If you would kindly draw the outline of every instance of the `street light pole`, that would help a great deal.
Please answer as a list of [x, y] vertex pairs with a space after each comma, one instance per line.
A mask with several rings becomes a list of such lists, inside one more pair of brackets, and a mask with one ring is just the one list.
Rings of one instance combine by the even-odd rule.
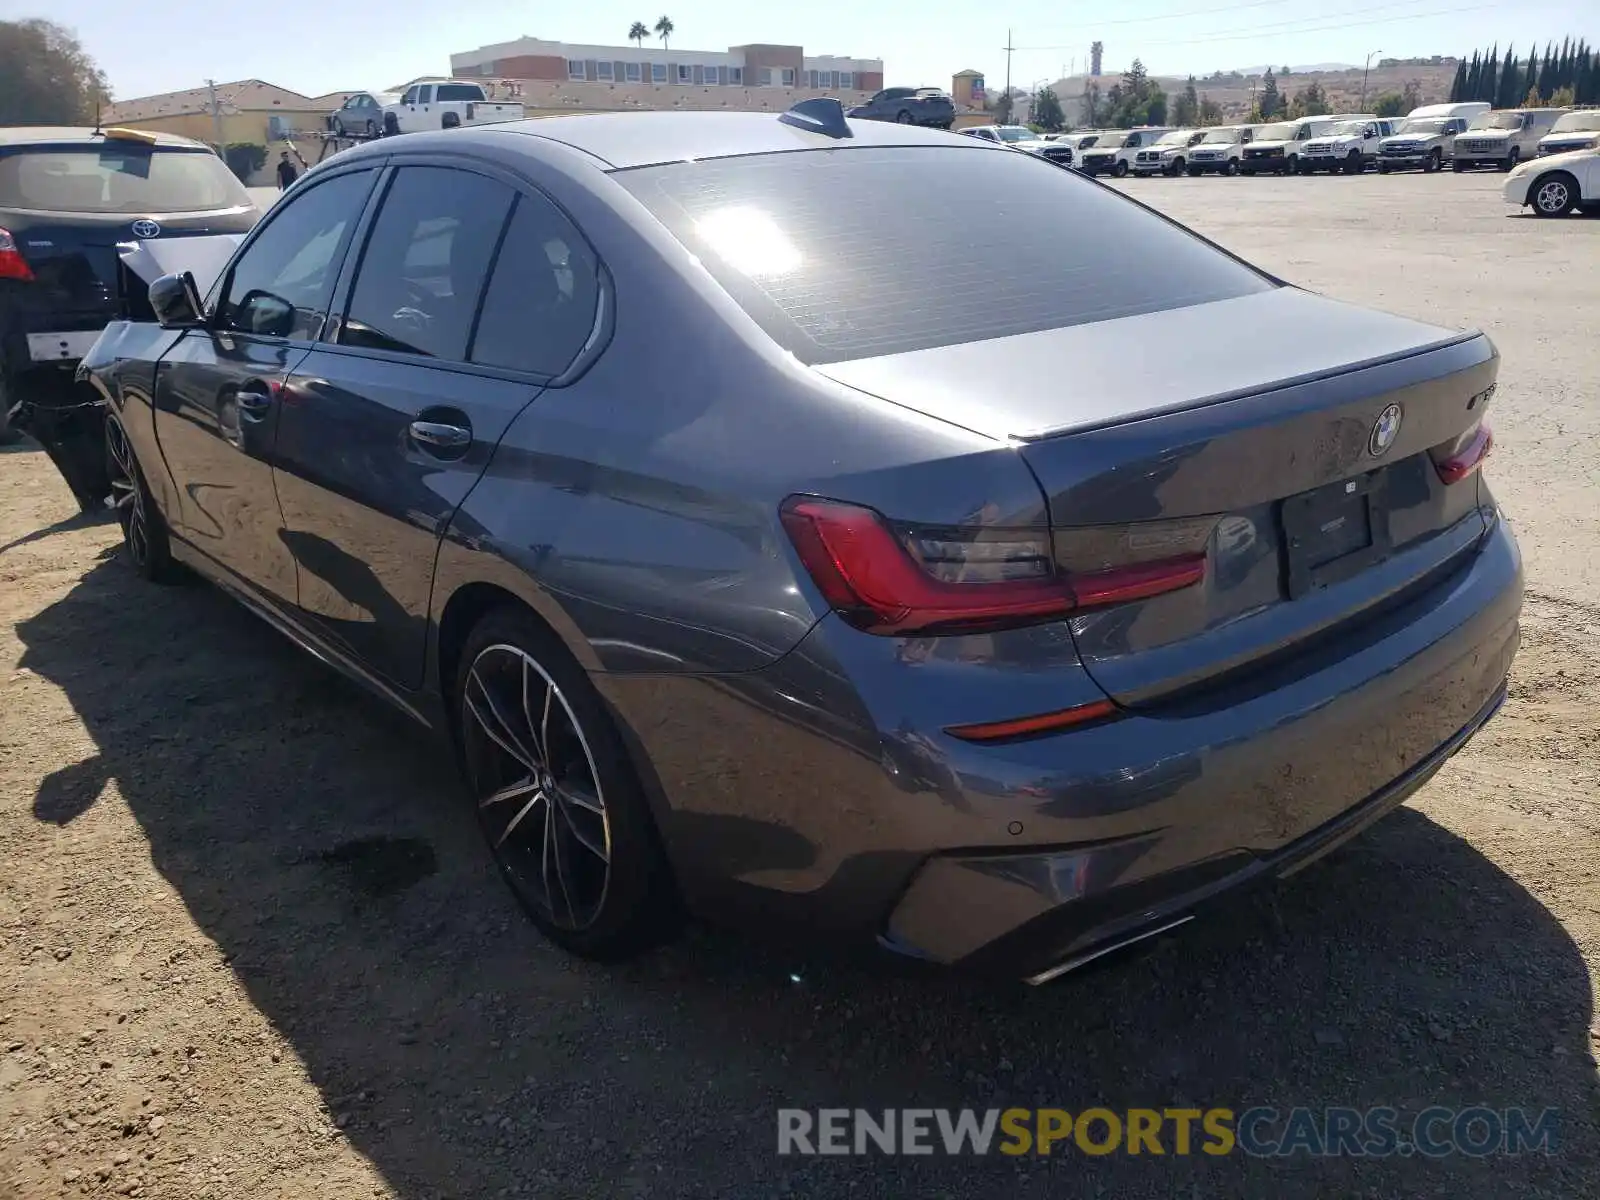
[[1363, 81], [1360, 100], [1358, 104], [1358, 110], [1365, 110], [1365, 96], [1367, 91], [1368, 75], [1370, 68], [1371, 59], [1376, 55], [1382, 54], [1383, 50], [1375, 50], [1367, 53], [1363, 76]]

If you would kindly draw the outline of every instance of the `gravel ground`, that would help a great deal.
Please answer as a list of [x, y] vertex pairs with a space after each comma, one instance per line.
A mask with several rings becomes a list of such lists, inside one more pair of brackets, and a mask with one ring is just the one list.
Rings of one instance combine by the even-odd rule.
[[[0, 450], [0, 977], [0, 1195], [213, 1197], [774, 1196], [1600, 1196], [1600, 1103], [1594, 987], [1600, 960], [1600, 490], [1599, 220], [1541, 222], [1504, 216], [1496, 176], [1359, 179], [1140, 180], [1127, 189], [1297, 283], [1424, 318], [1486, 327], [1504, 352], [1493, 476], [1527, 550], [1530, 589], [1523, 650], [1503, 714], [1406, 807], [1274, 893], [1049, 989], [1028, 992], [812, 960], [703, 929], [640, 963], [607, 970], [567, 960], [540, 941], [496, 878], [441, 760], [403, 725], [211, 589], [141, 587], [119, 561], [115, 526], [82, 521], [42, 455], [26, 446]], [[781, 1159], [774, 1154], [777, 1107], [1009, 1105], [1083, 1107], [1469, 1105], [1562, 1109], [1557, 1153], [1511, 1158], [1289, 1159], [1056, 1155], [1048, 1159]]]

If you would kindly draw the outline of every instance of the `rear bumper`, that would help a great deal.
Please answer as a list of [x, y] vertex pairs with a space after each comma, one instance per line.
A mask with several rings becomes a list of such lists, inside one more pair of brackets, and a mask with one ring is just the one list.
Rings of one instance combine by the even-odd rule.
[[903, 640], [870, 637], [828, 617], [790, 654], [766, 670], [712, 679], [606, 676], [597, 678], [648, 769], [667, 846], [687, 898], [701, 912], [761, 927], [806, 930], [831, 944], [877, 944], [905, 956], [1015, 977], [1031, 977], [1188, 914], [1223, 891], [1286, 873], [1356, 832], [1418, 788], [1495, 710], [1516, 650], [1522, 589], [1520, 556], [1508, 529], [1499, 522], [1428, 589], [1371, 620], [1298, 674], [1229, 686], [1229, 690], [1048, 737], [986, 746], [960, 741], [942, 732], [949, 724], [1062, 709], [1103, 697], [1052, 625], [990, 637]]

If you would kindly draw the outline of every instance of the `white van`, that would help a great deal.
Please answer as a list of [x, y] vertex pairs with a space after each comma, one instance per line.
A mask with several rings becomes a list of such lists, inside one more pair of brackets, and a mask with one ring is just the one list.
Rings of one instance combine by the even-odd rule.
[[1286, 174], [1300, 174], [1306, 169], [1301, 152], [1308, 141], [1326, 134], [1338, 123], [1339, 117], [1321, 116], [1292, 121], [1274, 123], [1257, 126], [1251, 144], [1245, 148], [1240, 166], [1241, 174], [1253, 175], [1259, 172]]
[[1462, 102], [1422, 106], [1413, 110], [1397, 133], [1380, 141], [1378, 156], [1378, 172], [1383, 173], [1398, 169], [1419, 168], [1425, 172], [1437, 171], [1452, 158], [1455, 139], [1477, 117], [1492, 110], [1487, 102]]
[[1540, 139], [1537, 150], [1539, 156], [1600, 147], [1600, 107], [1565, 112], [1558, 120], [1547, 135]]
[[1338, 120], [1328, 132], [1307, 142], [1302, 152], [1302, 161], [1308, 173], [1326, 169], [1329, 173], [1361, 174], [1368, 164], [1376, 162], [1381, 139], [1394, 133], [1401, 125], [1398, 119], [1379, 118], [1371, 114], [1341, 114]]
[[1186, 173], [1192, 177], [1211, 172], [1231, 176], [1238, 171], [1244, 147], [1252, 140], [1255, 127], [1247, 125], [1208, 128], [1201, 139], [1190, 149]]
[[1509, 172], [1522, 159], [1537, 157], [1540, 140], [1550, 132], [1565, 110], [1550, 108], [1494, 111], [1480, 114], [1456, 140], [1453, 152], [1453, 170], [1461, 172], [1472, 166], [1487, 165]]
[[1187, 149], [1200, 141], [1206, 132], [1202, 129], [1177, 129], [1165, 135], [1149, 148], [1140, 150], [1135, 154], [1132, 164], [1132, 169], [1136, 175], [1166, 174], [1170, 175], [1184, 172], [1187, 165]]
[[1173, 131], [1173, 127], [1143, 127], [1130, 130], [1113, 130], [1102, 133], [1091, 147], [1078, 154], [1078, 170], [1091, 175], [1111, 174], [1119, 178], [1126, 176], [1131, 169], [1133, 156], [1141, 149], [1147, 149], [1165, 135]]

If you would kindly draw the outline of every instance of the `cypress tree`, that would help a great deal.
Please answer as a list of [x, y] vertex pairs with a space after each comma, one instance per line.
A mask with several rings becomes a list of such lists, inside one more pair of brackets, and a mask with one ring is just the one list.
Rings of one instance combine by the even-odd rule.
[[1467, 77], [1467, 64], [1463, 59], [1458, 65], [1451, 87], [1449, 95], [1450, 103], [1458, 102], [1464, 99]]
[[1493, 103], [1496, 98], [1499, 78], [1499, 62], [1498, 47], [1496, 42], [1485, 65], [1479, 91], [1473, 100]]
[[1553, 42], [1547, 45], [1538, 78], [1538, 85], [1541, 97], [1546, 101], [1554, 94], [1555, 86], [1554, 80], [1555, 72], [1555, 50]]
[[1498, 86], [1491, 101], [1496, 109], [1513, 108], [1522, 97], [1522, 92], [1518, 90], [1520, 72], [1513, 45], [1509, 45], [1502, 69]]

